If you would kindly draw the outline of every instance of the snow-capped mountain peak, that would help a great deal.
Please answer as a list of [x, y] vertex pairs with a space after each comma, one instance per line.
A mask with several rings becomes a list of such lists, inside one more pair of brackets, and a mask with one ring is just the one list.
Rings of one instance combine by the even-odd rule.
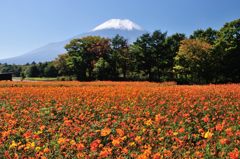
[[94, 28], [92, 31], [104, 30], [107, 29], [113, 29], [128, 30], [143, 30], [140, 26], [128, 19], [111, 19], [107, 21]]
[[68, 39], [54, 43], [48, 44], [44, 46], [26, 53], [16, 57], [4, 59], [0, 59], [0, 63], [17, 64], [21, 64], [32, 63], [33, 61], [38, 62], [42, 62], [51, 61], [58, 57], [58, 55], [59, 55], [65, 52], [64, 46], [69, 43], [72, 39], [76, 39], [82, 38], [88, 36], [98, 36], [108, 38], [112, 38], [116, 36], [117, 34], [124, 37], [126, 39], [127, 39], [130, 44], [134, 42], [140, 36], [145, 33], [147, 32], [144, 30], [138, 25], [129, 20], [125, 19], [126, 20], [116, 19], [112, 19], [104, 23], [96, 27], [96, 28], [89, 32], [77, 35]]

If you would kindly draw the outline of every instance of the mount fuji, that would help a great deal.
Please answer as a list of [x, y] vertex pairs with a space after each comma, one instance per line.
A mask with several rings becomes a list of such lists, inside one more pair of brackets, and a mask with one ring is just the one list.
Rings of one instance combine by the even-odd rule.
[[31, 63], [34, 61], [38, 63], [38, 62], [42, 62], [51, 61], [58, 57], [58, 55], [63, 54], [65, 51], [64, 46], [69, 43], [72, 39], [85, 37], [88, 36], [99, 36], [107, 38], [112, 38], [118, 34], [124, 37], [129, 40], [128, 41], [129, 43], [133, 43], [137, 38], [146, 32], [144, 29], [135, 23], [127, 19], [111, 19], [99, 25], [93, 29], [89, 32], [83, 34], [77, 35], [69, 39], [58, 42], [48, 44], [44, 46], [29, 52], [22, 55], [10, 58], [0, 60], [0, 63], [17, 64], [22, 64]]

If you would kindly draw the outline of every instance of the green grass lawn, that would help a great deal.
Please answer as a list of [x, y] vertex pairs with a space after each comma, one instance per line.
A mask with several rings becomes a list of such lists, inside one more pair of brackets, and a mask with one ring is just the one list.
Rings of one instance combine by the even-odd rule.
[[[29, 77], [27, 78], [26, 78], [22, 81], [57, 81], [57, 78], [42, 77], [30, 77], [32, 78]], [[13, 81], [21, 81], [21, 77], [13, 77]]]

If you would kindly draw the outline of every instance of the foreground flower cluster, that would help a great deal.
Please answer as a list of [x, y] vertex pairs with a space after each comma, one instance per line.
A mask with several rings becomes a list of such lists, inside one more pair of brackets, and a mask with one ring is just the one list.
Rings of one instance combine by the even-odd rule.
[[0, 156], [7, 158], [82, 158], [140, 158], [138, 159], [151, 158], [157, 159], [164, 158], [230, 158], [235, 159], [239, 158], [240, 132], [240, 85], [177, 86], [161, 85], [156, 83], [140, 82], [93, 82], [89, 83], [69, 82], [41, 82], [17, 82], [13, 83], [7, 82], [0, 82]]

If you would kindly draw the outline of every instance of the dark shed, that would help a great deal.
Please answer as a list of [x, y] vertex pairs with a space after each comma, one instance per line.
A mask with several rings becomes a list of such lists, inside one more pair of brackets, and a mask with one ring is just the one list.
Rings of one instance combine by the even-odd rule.
[[0, 81], [3, 80], [8, 80], [12, 81], [12, 73], [1, 73], [0, 76]]

